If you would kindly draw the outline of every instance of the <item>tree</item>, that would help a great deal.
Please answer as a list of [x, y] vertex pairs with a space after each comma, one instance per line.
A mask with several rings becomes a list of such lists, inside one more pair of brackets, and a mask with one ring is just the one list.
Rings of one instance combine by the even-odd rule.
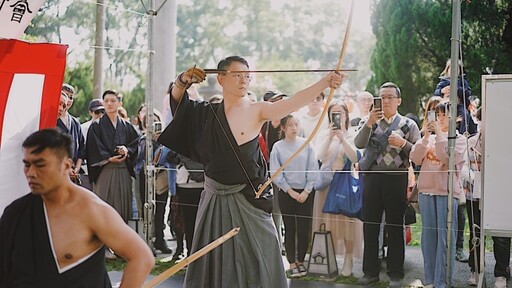
[[[382, 82], [391, 81], [396, 83], [402, 88], [403, 98], [401, 112], [409, 112], [418, 113], [420, 99], [431, 96], [438, 81], [438, 77], [450, 56], [451, 34], [451, 1], [441, 0], [377, 0], [372, 3], [372, 26], [377, 42], [372, 55], [371, 66], [374, 74], [368, 85], [376, 91]], [[484, 0], [480, 1], [462, 2], [462, 53], [466, 76], [471, 86], [473, 95], [479, 95], [481, 74], [486, 74], [486, 67], [495, 72], [504, 73], [510, 72], [512, 63], [511, 36], [512, 24], [510, 0], [504, 1]]]
[[[348, 10], [338, 1], [324, 1], [318, 2], [302, 0], [296, 1], [288, 1], [284, 4], [279, 4], [274, 1], [265, 0], [259, 1], [231, 0], [223, 2], [225, 6], [219, 6], [213, 1], [195, 1], [191, 5], [182, 4], [178, 6], [177, 70], [182, 71], [194, 65], [201, 67], [213, 67], [223, 58], [230, 55], [239, 55], [246, 57], [257, 66], [251, 68], [262, 69], [295, 69], [334, 68], [338, 57], [342, 38], [347, 22]], [[351, 74], [349, 79], [355, 91], [364, 89], [364, 83], [370, 73], [368, 55], [363, 53], [374, 44], [371, 36], [353, 33], [345, 61], [347, 68], [358, 68], [360, 72]], [[260, 96], [268, 89], [277, 88], [286, 93], [293, 93], [324, 74], [308, 74], [258, 74], [251, 88]]]
[[86, 62], [82, 63], [79, 63], [73, 68], [66, 71], [64, 79], [64, 82], [69, 84], [73, 86], [76, 90], [75, 99], [69, 113], [78, 118], [83, 123], [91, 118], [88, 113], [88, 107], [89, 103], [93, 98], [97, 98], [102, 95], [92, 95], [93, 91], [92, 72], [92, 62]]
[[[179, 2], [178, 10], [177, 57], [177, 71], [181, 72], [194, 65], [205, 68], [215, 67], [219, 60], [230, 55], [239, 55], [249, 58], [255, 69], [294, 69], [335, 68], [347, 22], [348, 10], [344, 3], [332, 0], [312, 1], [305, 0], [289, 1], [273, 1], [269, 0], [253, 1], [240, 0], [220, 1], [206, 1], [192, 0]], [[105, 88], [123, 91], [128, 112], [133, 115], [130, 106], [136, 107], [135, 102], [141, 94], [132, 90], [144, 89], [148, 58], [145, 11], [144, 1], [108, 1], [106, 21], [105, 62]], [[69, 35], [76, 37], [69, 49], [66, 80], [82, 83], [90, 80], [89, 75], [82, 74], [70, 76], [70, 71], [83, 70], [85, 63], [92, 63], [94, 38], [93, 34], [95, 4], [64, 0], [47, 0], [45, 8], [35, 18], [32, 26], [27, 32], [31, 38], [36, 37], [44, 41], [58, 42], [69, 41]], [[352, 33], [345, 59], [344, 68], [358, 68], [357, 72], [351, 73], [348, 81], [352, 90], [362, 90], [370, 74], [368, 54], [374, 42], [372, 35]], [[277, 88], [286, 93], [293, 93], [326, 73], [296, 73], [292, 74], [258, 74], [251, 87], [260, 96], [268, 89]], [[75, 106], [73, 113], [87, 115], [85, 110], [79, 113], [80, 104]], [[84, 77], [82, 82], [75, 77]]]

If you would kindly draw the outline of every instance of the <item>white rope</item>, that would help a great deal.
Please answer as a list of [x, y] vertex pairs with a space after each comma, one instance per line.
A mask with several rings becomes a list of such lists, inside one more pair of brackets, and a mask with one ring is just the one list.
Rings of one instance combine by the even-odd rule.
[[82, 0], [96, 5], [106, 6], [104, 7], [109, 8], [116, 10], [122, 11], [123, 12], [130, 13], [141, 16], [145, 16], [147, 14], [144, 12], [140, 12], [123, 8], [118, 6], [106, 4], [95, 2], [97, 1], [89, 0]]

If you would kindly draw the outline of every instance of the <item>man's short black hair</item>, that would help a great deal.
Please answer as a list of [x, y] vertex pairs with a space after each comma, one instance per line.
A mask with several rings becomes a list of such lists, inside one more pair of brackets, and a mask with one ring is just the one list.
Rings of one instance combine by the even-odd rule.
[[114, 90], [105, 90], [102, 95], [102, 99], [104, 100], [105, 96], [109, 94], [111, 94], [115, 95], [118, 100], [121, 101], [122, 101], [122, 95], [116, 91]]
[[38, 154], [42, 152], [47, 148], [56, 151], [56, 154], [64, 158], [66, 156], [72, 159], [73, 151], [73, 146], [71, 137], [66, 133], [63, 132], [59, 129], [52, 128], [48, 128], [37, 131], [28, 136], [22, 144], [22, 147], [26, 149], [29, 148], [35, 147], [31, 154]]
[[392, 82], [386, 82], [380, 86], [379, 91], [384, 88], [394, 88], [396, 91], [397, 97], [400, 98], [401, 98], [401, 93], [400, 89], [397, 84], [396, 84]]
[[243, 64], [249, 68], [249, 65], [247, 61], [243, 58], [239, 56], [231, 56], [221, 60], [218, 64], [217, 69], [220, 70], [228, 70], [229, 66], [234, 62], [238, 62]]

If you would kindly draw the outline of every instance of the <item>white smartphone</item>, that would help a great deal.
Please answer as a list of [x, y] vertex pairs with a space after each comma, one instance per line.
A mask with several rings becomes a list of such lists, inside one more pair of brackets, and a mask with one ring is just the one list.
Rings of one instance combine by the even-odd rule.
[[431, 122], [436, 121], [436, 111], [434, 110], [429, 110], [427, 113], [427, 122]]

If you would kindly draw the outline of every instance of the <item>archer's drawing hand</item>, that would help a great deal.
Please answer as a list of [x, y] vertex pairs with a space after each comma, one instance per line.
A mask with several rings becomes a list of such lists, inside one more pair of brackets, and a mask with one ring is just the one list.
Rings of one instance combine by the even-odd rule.
[[182, 74], [180, 75], [179, 80], [187, 84], [199, 83], [205, 80], [206, 78], [206, 73], [200, 68], [196, 67], [192, 67]]
[[331, 89], [336, 89], [340, 87], [344, 80], [344, 79], [348, 78], [348, 74], [341, 72], [337, 71], [339, 72], [331, 72], [324, 77], [324, 80], [328, 83], [328, 87], [333, 88]]

